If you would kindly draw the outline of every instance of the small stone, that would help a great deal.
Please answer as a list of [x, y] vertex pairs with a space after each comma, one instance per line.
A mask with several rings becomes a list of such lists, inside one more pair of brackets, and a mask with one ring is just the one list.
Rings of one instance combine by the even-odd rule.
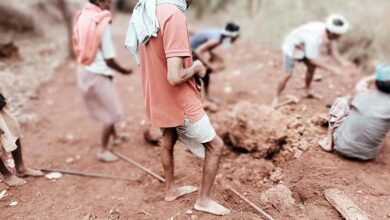
[[278, 184], [277, 186], [270, 188], [266, 191], [261, 194], [261, 201], [265, 203], [271, 204], [273, 206], [278, 210], [284, 210], [286, 209], [295, 203], [295, 201], [292, 196], [292, 192], [290, 191], [288, 187], [282, 184]]
[[120, 214], [119, 210], [110, 210], [108, 220], [119, 220], [120, 218]]
[[8, 205], [11, 206], [15, 206], [19, 203], [16, 201], [12, 202]]
[[67, 134], [66, 137], [66, 139], [69, 141], [73, 141], [75, 139], [75, 135], [70, 133], [71, 134]]
[[314, 77], [314, 81], [322, 81], [323, 78], [322, 75], [316, 74]]
[[227, 94], [233, 93], [232, 92], [233, 90], [231, 86], [230, 85], [226, 85], [224, 88], [224, 92]]
[[7, 191], [5, 190], [4, 190], [0, 192], [0, 199], [1, 199], [6, 195]]
[[361, 194], [363, 194], [363, 191], [361, 190], [357, 190], [356, 193]]
[[45, 177], [46, 178], [50, 180], [54, 180], [59, 179], [62, 177], [62, 174], [58, 172], [53, 172], [46, 174]]
[[188, 215], [192, 215], [193, 213], [193, 211], [189, 209], [189, 210], [186, 211], [187, 216]]
[[294, 156], [295, 159], [299, 159], [302, 155], [304, 153], [300, 150], [296, 150]]
[[277, 168], [270, 176], [270, 180], [274, 182], [277, 182], [283, 179], [282, 169], [281, 168]]
[[75, 159], [73, 158], [67, 158], [65, 162], [67, 163], [71, 163], [75, 162]]

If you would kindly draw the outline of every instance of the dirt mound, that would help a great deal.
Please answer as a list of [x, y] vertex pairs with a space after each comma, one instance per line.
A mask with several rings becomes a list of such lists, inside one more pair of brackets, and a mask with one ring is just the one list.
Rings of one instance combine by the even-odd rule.
[[221, 137], [228, 138], [228, 142], [235, 148], [249, 152], [255, 152], [260, 157], [264, 157], [275, 152], [285, 143], [287, 127], [283, 122], [284, 118], [282, 114], [265, 105], [255, 105], [248, 102], [240, 102], [227, 112], [218, 113], [216, 117], [216, 129]]
[[[249, 185], [253, 187], [260, 188], [266, 183], [269, 176], [275, 169], [275, 165], [271, 161], [263, 159], [255, 159], [249, 155], [243, 154], [236, 158], [228, 159], [223, 163], [222, 168], [224, 175], [227, 179], [236, 183]], [[242, 165], [237, 164], [237, 160], [238, 162]], [[250, 167], [250, 169], [247, 168]]]
[[288, 209], [289, 207], [295, 203], [295, 201], [292, 196], [292, 192], [290, 191], [288, 187], [282, 184], [279, 184], [269, 189], [263, 193], [261, 195], [261, 199], [265, 204], [269, 204], [276, 208], [279, 211]]
[[320, 138], [326, 132], [327, 120], [327, 116], [323, 114], [318, 114], [311, 117], [304, 118], [298, 113], [291, 111], [283, 112], [275, 110], [268, 106], [254, 104], [245, 101], [238, 103], [224, 111], [218, 113], [212, 117], [215, 128], [218, 134], [223, 137], [226, 143], [238, 151], [249, 152], [257, 158], [263, 158], [272, 156], [279, 152], [286, 156], [288, 152], [293, 153], [293, 156], [297, 158], [311, 146], [315, 146]]

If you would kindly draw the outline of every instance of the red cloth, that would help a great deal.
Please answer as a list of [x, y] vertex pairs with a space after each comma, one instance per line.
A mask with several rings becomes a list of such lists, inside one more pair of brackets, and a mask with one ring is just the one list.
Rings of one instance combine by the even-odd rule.
[[74, 18], [73, 37], [73, 45], [75, 53], [77, 57], [78, 62], [83, 65], [87, 65], [91, 64], [94, 60], [101, 43], [102, 34], [105, 26], [111, 22], [112, 16], [110, 12], [106, 10], [102, 10], [97, 6], [91, 3], [87, 3], [83, 9], [76, 13]]

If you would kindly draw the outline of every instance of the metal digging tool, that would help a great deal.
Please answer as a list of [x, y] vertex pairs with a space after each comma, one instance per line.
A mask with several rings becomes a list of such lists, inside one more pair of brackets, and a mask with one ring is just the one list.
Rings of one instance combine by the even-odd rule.
[[262, 215], [265, 219], [270, 220], [275, 220], [275, 219], [259, 207], [252, 202], [229, 185], [228, 184], [227, 188], [243, 200], [250, 206], [253, 208]]
[[121, 159], [135, 166], [148, 174], [152, 176], [161, 182], [165, 183], [165, 179], [159, 175], [155, 173], [151, 170], [147, 168], [146, 168], [137, 162], [131, 159], [120, 153], [115, 151], [114, 154], [118, 156]]
[[125, 177], [121, 177], [104, 174], [98, 173], [83, 172], [81, 171], [70, 170], [54, 169], [38, 168], [38, 170], [40, 170], [44, 172], [57, 172], [70, 175], [74, 175], [88, 177], [103, 178], [110, 179], [125, 180], [130, 181], [134, 181], [134, 179], [129, 178]]

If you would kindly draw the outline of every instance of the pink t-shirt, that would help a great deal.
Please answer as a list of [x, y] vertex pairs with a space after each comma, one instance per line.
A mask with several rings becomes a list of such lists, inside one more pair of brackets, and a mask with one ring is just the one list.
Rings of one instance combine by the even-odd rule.
[[170, 85], [167, 79], [167, 58], [174, 57], [184, 57], [183, 67], [188, 69], [192, 64], [192, 55], [190, 45], [185, 14], [172, 4], [166, 3], [157, 6], [157, 16], [160, 26], [160, 30], [156, 38], [151, 38], [147, 44], [140, 46], [141, 70], [143, 90], [144, 92], [147, 115], [150, 120], [153, 127], [164, 128], [175, 127], [184, 125], [184, 117], [187, 116], [192, 124], [197, 121], [205, 114], [202, 106], [200, 94], [196, 87], [194, 78], [180, 85], [176, 86]]

